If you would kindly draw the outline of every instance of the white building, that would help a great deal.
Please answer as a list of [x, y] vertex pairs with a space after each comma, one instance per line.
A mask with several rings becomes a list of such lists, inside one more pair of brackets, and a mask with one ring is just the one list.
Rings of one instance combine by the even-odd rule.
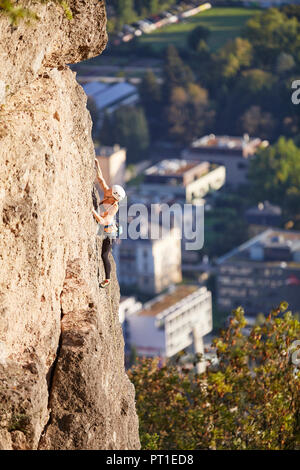
[[242, 137], [222, 136], [218, 136], [210, 134], [194, 141], [188, 148], [183, 151], [182, 156], [184, 158], [198, 162], [209, 162], [212, 164], [223, 165], [226, 169], [226, 183], [234, 187], [238, 186], [247, 182], [248, 169], [251, 158], [254, 156], [259, 147], [265, 147], [269, 145], [268, 141], [263, 141], [259, 138], [253, 138], [246, 134]]
[[187, 202], [192, 202], [195, 200], [203, 198], [209, 191], [215, 191], [221, 188], [225, 183], [226, 175], [224, 166], [215, 165], [205, 162], [190, 161], [181, 159], [165, 159], [144, 171], [144, 180], [141, 186], [141, 190], [156, 195], [167, 195], [170, 197], [181, 197]]
[[[192, 205], [185, 206], [185, 198], [175, 198], [168, 194], [151, 193], [144, 188], [140, 189], [132, 188], [128, 188], [127, 192], [128, 200], [132, 204], [144, 204], [148, 209], [149, 213], [155, 212], [154, 213], [163, 215], [165, 210], [170, 214], [170, 218], [174, 217], [174, 221], [181, 231], [181, 251], [182, 265], [190, 264], [195, 266], [194, 270], [197, 270], [197, 265], [200, 259], [199, 256], [199, 250], [198, 248], [194, 250], [189, 247], [190, 243], [196, 239], [195, 226], [202, 230], [202, 236], [204, 240], [204, 213], [205, 199], [199, 199]], [[178, 218], [176, 215], [179, 208]]]
[[[172, 284], [181, 282], [182, 278], [181, 267], [181, 234], [178, 226], [165, 228], [150, 221], [142, 221], [140, 229], [141, 235], [148, 238], [139, 238], [135, 240], [128, 238], [122, 239], [120, 244], [115, 245], [114, 250], [115, 258], [117, 266], [118, 279], [122, 287], [133, 288], [142, 293], [153, 295], [157, 294], [161, 292]], [[159, 238], [150, 238], [155, 231], [159, 236]]]
[[[169, 358], [186, 348], [193, 346], [195, 353], [203, 353], [203, 336], [212, 331], [212, 306], [211, 293], [206, 288], [193, 285], [180, 285], [169, 289], [168, 293], [157, 297], [144, 305], [142, 310], [136, 312], [130, 315], [126, 318], [130, 335], [130, 345], [136, 349], [138, 355], [150, 357], [159, 356], [163, 358]], [[203, 370], [203, 363], [198, 371]]]

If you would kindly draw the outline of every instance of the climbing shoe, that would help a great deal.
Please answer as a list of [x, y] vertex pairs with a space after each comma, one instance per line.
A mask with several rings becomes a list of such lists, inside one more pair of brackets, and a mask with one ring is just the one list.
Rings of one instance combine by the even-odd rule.
[[100, 283], [100, 287], [103, 288], [104, 288], [110, 284], [110, 279], [106, 279]]

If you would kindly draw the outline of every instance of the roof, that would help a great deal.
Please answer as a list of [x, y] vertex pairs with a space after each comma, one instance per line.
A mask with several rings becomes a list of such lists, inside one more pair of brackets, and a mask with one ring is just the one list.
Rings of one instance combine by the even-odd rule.
[[[220, 265], [227, 261], [238, 261], [261, 262], [267, 263], [265, 260], [260, 261], [251, 259], [249, 250], [252, 248], [288, 248], [292, 251], [300, 251], [300, 232], [276, 229], [268, 229], [244, 243], [218, 259], [216, 264]], [[285, 260], [274, 260], [271, 264], [280, 264]], [[290, 264], [300, 267], [300, 262], [291, 262]]]
[[92, 96], [100, 92], [102, 92], [106, 90], [106, 89], [110, 86], [106, 84], [101, 82], [90, 82], [83, 85], [83, 88], [86, 94]]
[[115, 84], [105, 89], [105, 93], [97, 93], [94, 98], [99, 109], [103, 109], [110, 106], [114, 103], [122, 100], [137, 92], [137, 88], [129, 83], [124, 82], [122, 83]]
[[203, 173], [207, 172], [209, 166], [209, 162], [204, 162], [200, 163], [196, 161], [189, 161], [181, 159], [165, 159], [150, 167], [145, 171], [145, 175], [170, 176], [180, 176], [192, 169], [199, 166], [199, 170], [203, 168]]
[[265, 202], [261, 202], [256, 206], [254, 206], [250, 208], [246, 211], [246, 215], [259, 215], [257, 216], [264, 215], [272, 215], [281, 216], [282, 212], [281, 208], [279, 206], [273, 205], [268, 201], [263, 201]]
[[106, 84], [99, 82], [91, 82], [82, 86], [87, 95], [92, 97], [97, 105], [98, 109], [104, 109], [111, 106], [116, 103], [125, 100], [128, 105], [129, 98], [133, 95], [137, 95], [137, 87], [127, 82], [123, 82], [111, 85]]
[[152, 301], [145, 304], [143, 309], [137, 314], [144, 316], [155, 316], [159, 314], [163, 313], [163, 311], [176, 304], [199, 289], [199, 286], [193, 285], [180, 285], [176, 287], [175, 286], [174, 290], [166, 294], [162, 295], [158, 297]]
[[203, 136], [203, 137], [194, 141], [191, 145], [191, 147], [196, 148], [212, 148], [225, 149], [223, 148], [241, 150], [247, 145], [259, 146], [262, 142], [260, 138], [253, 138], [255, 137], [250, 138], [247, 134], [241, 137], [231, 136], [225, 135], [217, 136], [213, 134]]
[[216, 155], [222, 155], [223, 158], [227, 156], [234, 157], [251, 158], [255, 153], [259, 147], [266, 147], [270, 144], [268, 141], [253, 137], [251, 138], [246, 134], [240, 137], [223, 135], [219, 136], [212, 134], [201, 137], [193, 142], [188, 149], [188, 152], [192, 154]]
[[95, 148], [95, 150], [96, 156], [101, 157], [108, 157], [112, 155], [121, 150], [121, 148], [119, 145], [115, 145], [113, 146], [100, 146]]

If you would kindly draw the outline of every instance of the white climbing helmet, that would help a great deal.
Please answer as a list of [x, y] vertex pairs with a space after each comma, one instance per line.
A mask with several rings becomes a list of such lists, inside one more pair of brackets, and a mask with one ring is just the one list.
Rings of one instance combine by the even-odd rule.
[[126, 197], [126, 193], [123, 187], [119, 185], [113, 185], [112, 188], [112, 195], [118, 202], [125, 198]]

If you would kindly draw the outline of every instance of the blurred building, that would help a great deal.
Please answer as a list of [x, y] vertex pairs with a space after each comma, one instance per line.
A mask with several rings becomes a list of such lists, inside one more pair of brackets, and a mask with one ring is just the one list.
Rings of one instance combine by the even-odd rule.
[[137, 299], [133, 296], [121, 296], [119, 306], [119, 319], [121, 324], [123, 324], [126, 318], [132, 314], [142, 309], [142, 303], [136, 300]]
[[267, 313], [273, 308], [278, 306], [280, 302], [287, 301], [293, 312], [300, 311], [300, 232], [275, 229], [268, 229], [217, 260], [217, 299], [219, 310], [228, 311], [239, 306], [243, 306], [249, 314]]
[[116, 109], [121, 106], [128, 105], [133, 105], [138, 102], [139, 98], [137, 87], [127, 82], [123, 82], [111, 84], [96, 81], [83, 84], [83, 88], [88, 97], [92, 98], [93, 101], [98, 111], [103, 114], [105, 111], [109, 113], [113, 112]]
[[163, 358], [169, 358], [186, 348], [193, 346], [194, 352], [203, 354], [203, 337], [212, 330], [212, 306], [211, 293], [206, 288], [193, 285], [180, 285], [174, 286], [165, 294], [159, 296], [144, 304], [142, 309], [127, 317], [128, 327], [130, 334], [130, 345], [134, 346], [139, 356], [149, 356], [147, 357], [159, 356]]
[[[173, 222], [177, 224], [181, 231], [181, 256], [182, 266], [184, 265], [195, 266], [195, 270], [198, 270], [196, 265], [199, 261], [199, 249], [195, 250], [187, 249], [189, 244], [194, 241], [191, 235], [195, 235], [195, 230], [196, 224], [202, 231], [203, 237], [204, 239], [204, 209], [205, 199], [197, 200], [197, 204], [190, 205], [185, 208], [185, 201], [184, 197], [175, 197], [169, 194], [161, 194], [149, 192], [143, 188], [144, 189], [129, 188], [127, 192], [128, 200], [130, 204], [141, 203], [145, 205], [148, 209], [149, 213], [152, 211], [157, 213], [164, 214], [165, 208], [170, 213], [170, 217]], [[176, 218], [176, 210], [179, 206], [180, 210], [180, 217]]]
[[264, 8], [279, 7], [283, 5], [292, 4], [300, 5], [300, 0], [250, 0], [246, 0], [244, 1], [243, 2], [244, 6], [248, 7], [251, 6]]
[[246, 183], [247, 179], [248, 169], [250, 160], [255, 154], [259, 147], [269, 145], [268, 141], [263, 141], [259, 138], [250, 138], [246, 133], [243, 137], [217, 136], [211, 134], [194, 141], [190, 147], [183, 151], [183, 158], [200, 162], [206, 161], [212, 164], [224, 165], [226, 169], [226, 183], [234, 187]]
[[252, 236], [254, 236], [263, 231], [269, 227], [279, 227], [282, 222], [282, 209], [278, 206], [272, 204], [268, 201], [264, 201], [252, 207], [245, 211], [245, 219], [249, 226], [249, 230]]
[[187, 18], [196, 15], [201, 12], [207, 10], [211, 8], [213, 6], [208, 2], [204, 2], [206, 3], [201, 3], [200, 5], [196, 5], [196, 3], [195, 3], [191, 5], [187, 5], [187, 9], [181, 12], [180, 15], [181, 18]]
[[207, 162], [199, 162], [176, 159], [165, 159], [145, 170], [143, 183], [140, 190], [157, 195], [167, 195], [170, 197], [181, 197], [187, 202], [192, 202], [196, 199], [203, 198], [209, 191], [221, 189], [225, 182], [225, 166], [213, 165]]
[[95, 149], [96, 157], [100, 164], [101, 169], [106, 182], [110, 187], [114, 184], [124, 185], [125, 176], [126, 160], [126, 149], [122, 148], [118, 145], [114, 145], [113, 147], [103, 146], [98, 147]]
[[[123, 239], [114, 247], [114, 252], [117, 265], [118, 279], [122, 287], [132, 289], [138, 292], [153, 295], [161, 292], [172, 284], [181, 282], [182, 278], [181, 267], [181, 244], [180, 231], [176, 226], [166, 227], [155, 223], [150, 220], [143, 220], [138, 230], [143, 238], [131, 239], [128, 235], [128, 239]], [[151, 232], [159, 234], [159, 238], [151, 238]]]

